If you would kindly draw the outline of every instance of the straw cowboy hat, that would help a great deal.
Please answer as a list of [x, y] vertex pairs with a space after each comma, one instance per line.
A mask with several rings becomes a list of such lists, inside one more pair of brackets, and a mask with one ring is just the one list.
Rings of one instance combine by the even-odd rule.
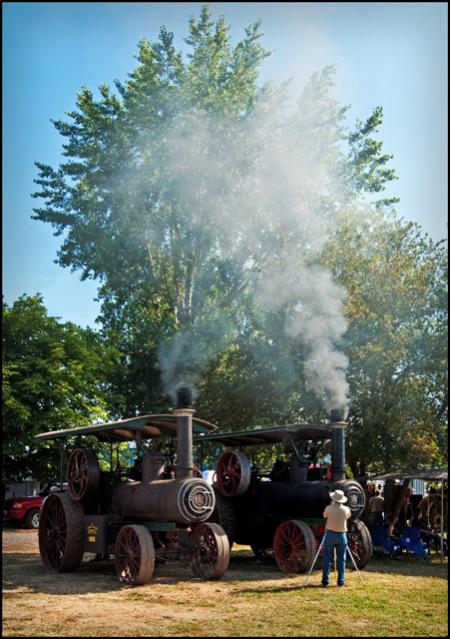
[[330, 498], [334, 501], [339, 503], [343, 503], [347, 502], [347, 498], [342, 490], [337, 490], [332, 493], [330, 493]]

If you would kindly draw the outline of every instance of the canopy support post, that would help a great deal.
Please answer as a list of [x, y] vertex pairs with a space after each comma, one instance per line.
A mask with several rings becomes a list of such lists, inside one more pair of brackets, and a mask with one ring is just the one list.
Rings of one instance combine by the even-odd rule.
[[59, 467], [60, 473], [60, 490], [64, 489], [63, 488], [63, 440], [64, 439], [60, 438], [59, 446], [60, 458], [60, 469]]

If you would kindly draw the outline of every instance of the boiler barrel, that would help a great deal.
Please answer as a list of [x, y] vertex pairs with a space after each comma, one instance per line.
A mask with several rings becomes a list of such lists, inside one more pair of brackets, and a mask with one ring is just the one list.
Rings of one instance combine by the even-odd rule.
[[317, 518], [322, 517], [324, 509], [330, 502], [328, 484], [324, 482], [305, 481], [296, 485], [287, 484], [279, 482], [261, 482], [258, 488], [258, 500], [263, 508], [270, 511], [275, 515], [286, 516]]
[[130, 517], [142, 520], [182, 523], [199, 523], [208, 519], [215, 507], [215, 496], [213, 490], [203, 479], [195, 479], [167, 480], [156, 480], [145, 482], [127, 482], [118, 485], [114, 490], [111, 502], [111, 512], [125, 517]]
[[301, 482], [296, 484], [287, 484], [283, 482], [260, 482], [254, 489], [250, 497], [244, 496], [239, 504], [239, 509], [248, 514], [252, 511], [263, 513], [276, 517], [289, 518], [322, 518], [325, 507], [330, 504], [330, 492], [339, 489], [343, 490], [348, 499], [347, 503], [354, 517], [358, 517], [363, 512], [365, 501], [364, 491], [357, 481], [345, 480], [340, 482], [310, 481]]

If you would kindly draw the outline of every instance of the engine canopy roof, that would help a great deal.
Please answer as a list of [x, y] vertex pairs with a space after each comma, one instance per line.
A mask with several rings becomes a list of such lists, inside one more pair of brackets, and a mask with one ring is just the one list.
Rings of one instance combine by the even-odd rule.
[[[173, 414], [157, 414], [140, 416], [112, 422], [82, 427], [51, 431], [35, 435], [36, 439], [46, 440], [83, 435], [88, 436], [94, 436], [100, 441], [107, 441], [124, 442], [138, 439], [152, 439], [160, 437], [175, 437], [177, 433], [177, 417]], [[192, 417], [193, 434], [205, 433], [218, 429], [216, 425], [201, 419]]]
[[194, 438], [194, 443], [206, 441], [215, 441], [230, 446], [273, 444], [282, 443], [291, 438], [296, 442], [301, 440], [305, 441], [314, 440], [322, 440], [331, 439], [332, 428], [324, 425], [302, 424], [294, 424], [290, 425], [281, 425], [269, 427], [256, 427], [252, 429], [239, 431], [208, 434], [209, 433], [201, 433]]

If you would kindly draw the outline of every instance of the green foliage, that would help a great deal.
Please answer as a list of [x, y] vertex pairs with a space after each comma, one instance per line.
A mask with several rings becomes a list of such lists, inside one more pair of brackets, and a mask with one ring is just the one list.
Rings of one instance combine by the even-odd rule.
[[[394, 157], [390, 154], [382, 154], [382, 142], [374, 139], [371, 134], [376, 133], [382, 123], [383, 108], [379, 106], [373, 110], [372, 115], [364, 122], [358, 120], [354, 131], [349, 134], [348, 139], [350, 150], [351, 165], [353, 169], [351, 176], [351, 183], [356, 192], [378, 193], [385, 189], [386, 184], [397, 178], [394, 169], [385, 166]], [[384, 199], [376, 201], [376, 207], [390, 207], [399, 202], [398, 198]]]
[[445, 404], [448, 390], [447, 369], [447, 255], [444, 245], [424, 237], [417, 225], [388, 220], [383, 216], [368, 223], [351, 216], [342, 219], [338, 234], [326, 249], [326, 262], [347, 291], [346, 316], [349, 323], [344, 345], [350, 361], [349, 376], [351, 403], [348, 458], [356, 476], [369, 472], [387, 472], [395, 468], [412, 469], [445, 464], [447, 445], [446, 414], [439, 409]]
[[95, 421], [103, 421], [108, 414], [106, 399], [108, 388], [108, 380], [116, 355], [113, 349], [104, 345], [94, 331], [81, 328], [70, 322], [62, 324], [53, 317], [49, 317], [40, 296], [29, 297], [23, 296], [10, 307], [3, 303], [3, 478], [10, 481], [32, 476], [41, 481], [55, 480], [58, 466], [58, 447], [52, 442], [39, 442], [33, 438], [36, 433], [65, 428], [87, 425]]
[[[201, 191], [203, 166], [182, 166], [174, 173], [173, 162], [184, 162], [183, 151], [189, 152], [191, 128], [205, 122], [205, 166], [217, 157], [215, 125], [243, 118], [261, 93], [256, 82], [259, 67], [266, 54], [259, 43], [261, 35], [258, 23], [248, 28], [244, 39], [232, 49], [223, 16], [213, 23], [210, 10], [204, 7], [198, 20], [191, 18], [187, 42], [191, 48], [187, 64], [173, 46], [173, 35], [162, 27], [157, 43], [139, 42], [138, 65], [126, 83], [116, 82], [117, 97], [104, 84], [99, 87], [100, 99], [96, 100], [89, 89], [83, 88], [77, 98], [77, 110], [68, 113], [71, 122], [55, 121], [56, 129], [67, 139], [63, 154], [69, 159], [56, 170], [38, 162], [40, 191], [34, 195], [46, 199], [46, 208], [35, 209], [36, 218], [51, 223], [57, 235], [66, 234], [59, 253], [59, 264], [82, 270], [83, 277], [99, 278], [105, 331], [124, 353], [125, 378], [118, 382], [127, 404], [116, 406], [117, 410], [127, 412], [141, 409], [146, 405], [160, 405], [161, 390], [156, 362], [158, 344], [218, 305], [225, 308], [240, 284], [230, 264], [220, 258], [215, 245], [219, 237], [216, 229], [203, 223], [205, 204], [191, 192], [191, 183]], [[182, 197], [183, 191], [191, 203], [193, 199], [198, 207], [194, 221]], [[176, 158], [170, 155], [174, 137], [179, 147]]]

